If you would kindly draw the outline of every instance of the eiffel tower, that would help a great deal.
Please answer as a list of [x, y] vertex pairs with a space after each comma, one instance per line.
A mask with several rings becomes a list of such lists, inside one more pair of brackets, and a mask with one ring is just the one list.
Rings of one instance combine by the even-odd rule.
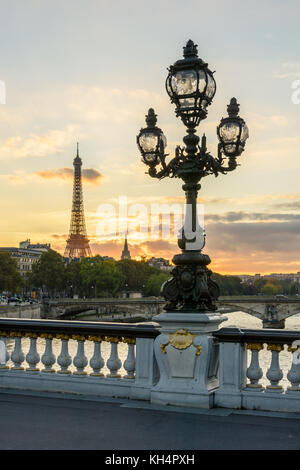
[[69, 237], [67, 243], [63, 257], [72, 258], [92, 257], [92, 253], [89, 245], [89, 241], [87, 237], [85, 222], [83, 202], [81, 171], [82, 161], [79, 155], [78, 142], [77, 145], [77, 154], [73, 161], [74, 169], [74, 173], [73, 196], [71, 218]]

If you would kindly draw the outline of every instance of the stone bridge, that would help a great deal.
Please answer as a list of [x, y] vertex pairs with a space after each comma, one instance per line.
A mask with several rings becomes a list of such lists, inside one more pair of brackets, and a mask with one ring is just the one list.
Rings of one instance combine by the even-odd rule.
[[227, 313], [235, 311], [241, 311], [249, 314], [263, 321], [263, 328], [285, 328], [285, 319], [296, 314], [300, 313], [300, 297], [292, 296], [287, 297], [283, 296], [220, 296], [217, 304], [221, 307], [225, 307]]
[[[62, 299], [52, 300], [41, 305], [41, 318], [73, 319], [77, 318], [93, 320], [108, 320], [133, 319], [142, 318], [149, 319], [163, 311], [163, 307], [166, 302], [162, 299], [152, 298], [130, 299], [120, 299], [110, 298], [108, 299]], [[295, 296], [286, 297], [282, 296], [221, 296], [218, 301], [218, 306], [221, 313], [228, 313], [236, 311], [241, 311], [249, 314], [261, 320], [264, 328], [285, 328], [285, 319], [300, 312], [300, 298]]]
[[161, 312], [166, 301], [155, 298], [127, 299], [122, 299], [110, 298], [108, 299], [62, 299], [52, 300], [45, 302], [41, 305], [41, 318], [58, 319], [70, 319], [101, 320], [105, 320], [136, 319], [141, 318], [150, 319]]

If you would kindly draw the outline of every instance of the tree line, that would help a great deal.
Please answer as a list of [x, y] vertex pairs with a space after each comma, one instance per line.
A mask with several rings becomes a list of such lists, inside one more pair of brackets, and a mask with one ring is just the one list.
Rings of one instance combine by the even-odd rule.
[[158, 296], [160, 285], [171, 276], [170, 274], [150, 265], [146, 261], [124, 260], [116, 261], [112, 259], [107, 260], [98, 255], [90, 258], [84, 258], [66, 263], [63, 257], [52, 249], [42, 254], [38, 262], [33, 265], [32, 270], [28, 277], [27, 281], [31, 288], [40, 288], [51, 296], [58, 296], [62, 295], [71, 296], [77, 295], [81, 297], [115, 297], [122, 293], [137, 291], [146, 296]]
[[[38, 262], [33, 265], [32, 270], [24, 279], [19, 273], [17, 263], [8, 252], [0, 252], [0, 292], [20, 293], [24, 288], [27, 292], [41, 289], [46, 294], [50, 296], [85, 297], [115, 297], [123, 293], [133, 291], [141, 292], [145, 296], [159, 296], [162, 284], [171, 277], [170, 273], [149, 265], [146, 261], [124, 260], [116, 261], [112, 259], [104, 259], [100, 256], [76, 260], [66, 263], [64, 258], [54, 250], [50, 250], [42, 254]], [[243, 283], [238, 276], [214, 274], [211, 278], [216, 281], [220, 288], [221, 295], [255, 295], [259, 294], [272, 295], [282, 294], [287, 295], [294, 295], [300, 293], [300, 286], [288, 280], [280, 280], [273, 278], [264, 278], [256, 280], [253, 284]]]

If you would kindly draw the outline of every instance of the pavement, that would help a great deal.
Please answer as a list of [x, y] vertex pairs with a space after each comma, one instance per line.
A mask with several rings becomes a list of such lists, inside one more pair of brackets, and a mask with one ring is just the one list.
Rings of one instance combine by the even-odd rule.
[[285, 450], [300, 449], [300, 414], [219, 409], [205, 410], [152, 405], [145, 402], [106, 398], [92, 399], [88, 397], [82, 400], [75, 396], [64, 397], [59, 394], [44, 394], [6, 393], [0, 392], [0, 420], [1, 424], [0, 445], [1, 450], [164, 450], [255, 450]]

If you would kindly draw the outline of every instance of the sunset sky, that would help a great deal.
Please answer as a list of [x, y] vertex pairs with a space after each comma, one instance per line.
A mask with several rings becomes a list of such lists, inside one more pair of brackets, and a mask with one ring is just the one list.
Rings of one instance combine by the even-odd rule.
[[[298, 0], [254, 0], [247, 2], [232, 0], [158, 0], [84, 0], [14, 0], [1, 3], [1, 56], [0, 79], [6, 83], [6, 104], [0, 104], [0, 199], [1, 215], [0, 246], [18, 246], [19, 242], [30, 237], [32, 242], [50, 243], [53, 248], [63, 253], [69, 228], [72, 197], [72, 165], [78, 140], [83, 164], [83, 183], [86, 223], [93, 253], [121, 257], [123, 238], [97, 235], [97, 226], [101, 220], [99, 208], [100, 204], [112, 204], [118, 210], [119, 197], [127, 197], [128, 203], [144, 204], [148, 209], [152, 203], [183, 203], [181, 180], [175, 179], [158, 181], [147, 176], [136, 146], [136, 136], [143, 124], [148, 107], [153, 107], [158, 115], [158, 123], [168, 139], [167, 153], [172, 157], [176, 145], [181, 144], [186, 129], [177, 118], [164, 88], [168, 66], [182, 57], [182, 48], [190, 37], [198, 46], [199, 55], [215, 73], [217, 91], [207, 117], [199, 126], [199, 134], [206, 133], [209, 150], [216, 155], [217, 143], [216, 128], [231, 97], [235, 96], [240, 104], [240, 114], [247, 122], [250, 134], [245, 151], [239, 160], [240, 166], [231, 174], [204, 178], [198, 201], [203, 204], [207, 239], [204, 251], [211, 256], [213, 270], [222, 273], [300, 272], [300, 105], [292, 102], [293, 82], [300, 80], [299, 31], [300, 4]], [[170, 259], [179, 250], [174, 237], [152, 240], [134, 230], [132, 215], [128, 238], [131, 255], [163, 256]]]

